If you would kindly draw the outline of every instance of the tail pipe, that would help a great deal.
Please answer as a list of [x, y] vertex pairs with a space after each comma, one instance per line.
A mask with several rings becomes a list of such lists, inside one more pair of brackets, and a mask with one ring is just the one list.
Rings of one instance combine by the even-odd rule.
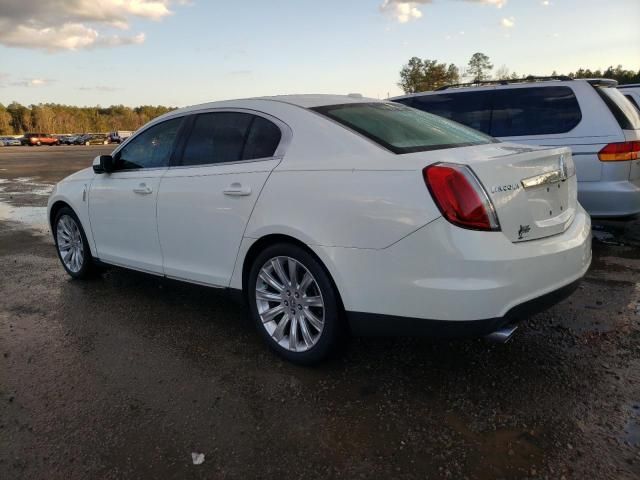
[[489, 341], [502, 344], [507, 343], [511, 338], [515, 332], [518, 328], [518, 325], [508, 325], [492, 333], [488, 334], [485, 338]]

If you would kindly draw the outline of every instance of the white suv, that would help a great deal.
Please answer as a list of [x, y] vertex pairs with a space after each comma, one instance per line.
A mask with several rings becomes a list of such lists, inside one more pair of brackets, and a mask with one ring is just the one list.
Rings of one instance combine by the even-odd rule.
[[640, 213], [640, 113], [616, 87], [617, 81], [605, 79], [573, 80], [567, 77], [552, 78], [530, 78], [525, 81], [504, 81], [488, 82], [478, 85], [456, 85], [433, 91], [397, 97], [391, 100], [454, 120], [505, 141], [542, 146], [567, 146], [572, 148], [579, 183], [578, 200], [593, 217], [618, 217]]

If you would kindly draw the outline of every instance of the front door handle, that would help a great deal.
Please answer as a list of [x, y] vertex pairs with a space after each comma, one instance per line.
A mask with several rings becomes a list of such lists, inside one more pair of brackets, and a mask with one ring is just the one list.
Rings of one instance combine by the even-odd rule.
[[144, 195], [151, 194], [153, 190], [144, 183], [140, 183], [139, 186], [133, 189], [133, 193]]
[[249, 186], [245, 186], [238, 182], [234, 182], [223, 190], [223, 194], [230, 196], [247, 196], [251, 194], [251, 189]]

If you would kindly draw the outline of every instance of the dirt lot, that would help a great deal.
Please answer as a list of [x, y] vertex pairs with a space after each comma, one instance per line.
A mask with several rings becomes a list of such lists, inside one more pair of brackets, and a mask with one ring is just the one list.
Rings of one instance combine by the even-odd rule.
[[[597, 223], [593, 265], [580, 289], [562, 304], [525, 322], [510, 344], [492, 345], [481, 339], [434, 343], [424, 339], [353, 339], [340, 356], [315, 369], [298, 368], [278, 360], [261, 344], [242, 308], [216, 291], [115, 269], [90, 282], [70, 281], [59, 264], [44, 219], [44, 205], [53, 182], [90, 163], [93, 157], [110, 149], [103, 147], [7, 147], [0, 149], [0, 479], [169, 478], [552, 478], [640, 479], [640, 220]], [[204, 464], [193, 465], [193, 452], [206, 454]]]

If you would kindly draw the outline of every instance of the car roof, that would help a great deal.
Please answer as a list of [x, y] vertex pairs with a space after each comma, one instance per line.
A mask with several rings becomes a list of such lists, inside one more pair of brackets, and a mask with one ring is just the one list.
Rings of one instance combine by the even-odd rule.
[[494, 81], [476, 84], [472, 83], [447, 86], [431, 91], [420, 92], [397, 96], [390, 98], [391, 101], [426, 95], [438, 94], [454, 92], [477, 91], [483, 91], [501, 89], [506, 89], [528, 87], [528, 88], [545, 87], [553, 85], [570, 85], [578, 83], [588, 83], [595, 86], [613, 87], [617, 86], [617, 81], [611, 79], [601, 78], [577, 79], [534, 79], [532, 80], [516, 80]]
[[340, 104], [357, 103], [384, 102], [382, 100], [364, 97], [358, 94], [344, 95], [318, 94], [301, 94], [297, 95], [288, 95], [266, 96], [247, 98], [242, 99], [218, 101], [199, 104], [181, 108], [168, 113], [167, 116], [179, 113], [186, 113], [200, 110], [218, 108], [250, 108], [260, 102], [268, 101], [284, 103], [308, 109], [323, 106]]

